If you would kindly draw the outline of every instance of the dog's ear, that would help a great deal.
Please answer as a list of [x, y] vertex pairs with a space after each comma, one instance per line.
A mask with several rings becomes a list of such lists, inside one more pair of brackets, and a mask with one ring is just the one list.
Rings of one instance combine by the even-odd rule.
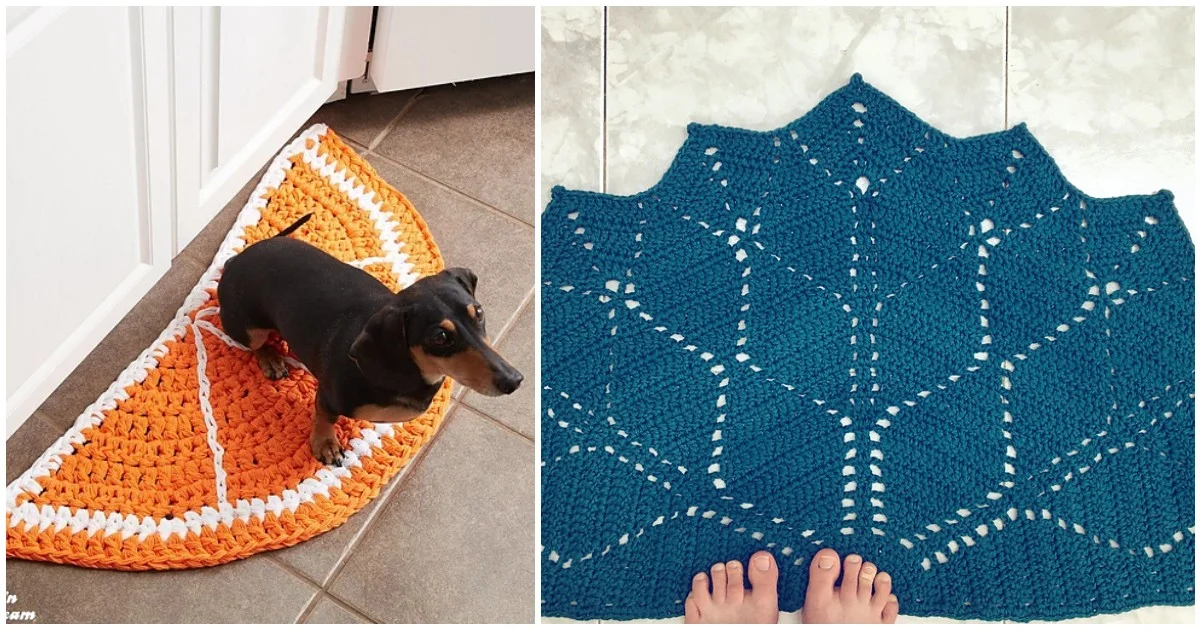
[[471, 270], [467, 268], [449, 268], [444, 271], [465, 287], [470, 294], [474, 296], [478, 280], [476, 274]]
[[405, 344], [406, 312], [393, 304], [380, 309], [368, 320], [350, 348], [349, 357], [364, 373], [377, 373], [385, 370], [385, 357], [387, 348], [394, 348]]

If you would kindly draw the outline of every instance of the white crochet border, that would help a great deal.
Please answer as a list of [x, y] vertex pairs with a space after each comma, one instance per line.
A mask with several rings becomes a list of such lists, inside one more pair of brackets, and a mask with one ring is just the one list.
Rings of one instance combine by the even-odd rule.
[[[23, 523], [26, 531], [33, 528], [58, 530], [69, 529], [72, 534], [87, 530], [87, 536], [121, 534], [122, 541], [136, 534], [140, 543], [153, 534], [167, 540], [173, 535], [199, 534], [204, 527], [214, 531], [221, 525], [229, 527], [237, 520], [248, 524], [253, 519], [263, 520], [269, 511], [276, 516], [314, 501], [317, 495], [329, 496], [330, 489], [340, 487], [342, 479], [350, 476], [353, 468], [361, 468], [372, 447], [381, 445], [382, 438], [393, 434], [392, 424], [383, 424], [362, 431], [362, 437], [351, 441], [342, 466], [322, 468], [296, 486], [266, 499], [238, 500], [234, 505], [225, 500], [224, 470], [220, 462], [224, 451], [216, 441], [216, 428], [211, 409], [202, 405], [214, 458], [219, 505], [185, 513], [182, 519], [154, 519], [148, 516], [47, 506], [40, 508], [28, 501], [18, 506], [15, 499], [23, 492], [38, 494], [44, 490], [36, 480], [57, 470], [83, 440], [83, 432], [102, 423], [104, 413], [115, 408], [118, 402], [129, 398], [124, 389], [144, 379], [167, 352], [166, 343], [182, 338], [191, 326], [198, 341], [198, 364], [203, 368], [201, 330], [217, 334], [215, 326], [200, 318], [216, 313], [208, 308], [192, 317], [188, 315], [208, 300], [208, 289], [215, 289], [223, 266], [244, 244], [244, 229], [258, 223], [267, 204], [267, 191], [282, 184], [294, 156], [301, 155], [305, 162], [368, 213], [376, 225], [385, 255], [357, 262], [361, 265], [382, 261], [390, 264], [402, 288], [417, 279], [398, 241], [398, 225], [382, 211], [382, 206], [351, 174], [339, 172], [316, 151], [328, 127], [319, 123], [304, 131], [275, 157], [210, 264], [170, 323], [152, 345], [130, 364], [104, 393], [79, 416], [74, 424], [23, 474], [6, 487], [6, 509], [10, 529]], [[198, 370], [201, 390], [207, 388], [207, 378]], [[225, 343], [237, 344], [223, 335], [218, 335]], [[313, 148], [305, 148], [310, 139], [315, 142]]]

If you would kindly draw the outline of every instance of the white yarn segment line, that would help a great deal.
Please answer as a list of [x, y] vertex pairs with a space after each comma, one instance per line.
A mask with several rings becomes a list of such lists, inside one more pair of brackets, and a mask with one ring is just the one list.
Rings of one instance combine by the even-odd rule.
[[[122, 539], [137, 535], [141, 541], [156, 533], [165, 541], [174, 535], [198, 534], [204, 528], [212, 529], [257, 519], [261, 522], [269, 511], [277, 517], [314, 501], [317, 495], [326, 496], [368, 458], [373, 447], [382, 447], [382, 438], [395, 434], [392, 425], [378, 423], [374, 429], [362, 429], [362, 437], [353, 439], [340, 467], [326, 467], [300, 482], [297, 487], [263, 499], [239, 500], [232, 504], [222, 499], [216, 508], [207, 506], [174, 519], [157, 519], [130, 514], [36, 505], [28, 501], [18, 506], [15, 499], [23, 493], [40, 494], [43, 490], [37, 479], [54, 473], [84, 440], [83, 432], [100, 425], [106, 412], [115, 409], [118, 403], [129, 398], [126, 388], [142, 381], [168, 351], [167, 343], [183, 338], [189, 327], [206, 330], [233, 347], [244, 348], [207, 321], [193, 319], [188, 315], [209, 300], [209, 290], [215, 290], [223, 266], [244, 244], [245, 229], [260, 222], [269, 191], [283, 184], [293, 156], [307, 154], [304, 161], [343, 192], [374, 220], [385, 255], [379, 262], [390, 262], [401, 286], [407, 286], [417, 279], [397, 241], [396, 223], [386, 216], [380, 203], [369, 200], [365, 188], [338, 172], [313, 149], [305, 149], [309, 140], [317, 144], [329, 128], [318, 123], [301, 134], [278, 153], [237, 218], [210, 265], [166, 329], [135, 361], [128, 365], [106, 391], [79, 416], [76, 421], [28, 470], [6, 487], [5, 509], [11, 527], [69, 529], [73, 534], [86, 530], [88, 535], [121, 533]], [[303, 365], [289, 358], [290, 365], [304, 369]], [[214, 437], [212, 424], [209, 432], [210, 442]], [[377, 261], [365, 258], [362, 265]], [[205, 418], [209, 425], [211, 406]]]
[[[600, 420], [594, 410], [586, 408], [578, 402], [572, 402], [572, 395], [560, 390], [557, 395], [565, 401], [572, 413], [576, 414], [580, 419], [579, 425], [601, 427], [607, 430], [606, 435], [611, 438], [614, 434], [631, 447], [650, 454], [657, 462], [669, 471], [664, 475], [674, 475], [678, 472], [677, 481], [688, 473], [688, 468], [674, 462], [657, 449], [644, 443], [632, 435], [611, 415], [606, 415], [603, 425], [597, 422], [594, 426], [592, 420]], [[569, 422], [555, 411], [555, 407], [547, 407], [545, 414], [548, 421], [545, 426], [557, 426], [562, 429], [572, 431], [583, 436], [584, 431]], [[545, 396], [550, 396], [554, 390], [547, 386]], [[552, 420], [556, 425], [551, 425]]]
[[402, 287], [408, 287], [420, 277], [413, 272], [413, 266], [407, 262], [408, 256], [401, 250], [399, 242], [398, 224], [383, 212], [382, 203], [373, 199], [374, 194], [344, 169], [339, 171], [336, 166], [318, 153], [316, 144], [311, 148], [304, 150], [301, 155], [304, 162], [344, 194], [371, 217], [378, 231], [381, 248], [385, 253], [382, 259], [392, 265], [393, 273]]
[[[1171, 419], [1175, 413], [1169, 410], [1151, 413], [1149, 418], [1132, 435], [1122, 438], [1112, 435], [1109, 430], [1093, 433], [1079, 441], [1080, 446], [1052, 458], [1044, 469], [1035, 475], [1031, 475], [1023, 483], [1036, 483], [1041, 487], [1050, 482], [1049, 492], [1059, 492], [1066, 483], [1085, 474], [1104, 459], [1105, 455], [1113, 456], [1136, 447], [1137, 435], [1144, 435], [1162, 419]], [[950, 534], [966, 526], [962, 519], [972, 516], [981, 517], [1001, 508], [996, 502], [1004, 496], [999, 493], [990, 491], [986, 501], [973, 503], [969, 506], [958, 508], [955, 513], [956, 518], [945, 517], [922, 527], [920, 531], [898, 539], [899, 544], [913, 550], [917, 544], [910, 540], [926, 541], [929, 535], [921, 531], [939, 533], [945, 530]], [[1068, 463], [1067, 468], [1072, 471], [1056, 480], [1057, 466], [1069, 460], [1075, 461], [1075, 467]], [[1139, 402], [1138, 406], [1141, 410], [1150, 402], [1161, 400], [1164, 396], [1156, 395]], [[1183, 406], [1185, 398], [1194, 398], [1194, 393], [1175, 400], [1171, 410]], [[1183, 385], [1188, 381], [1180, 381], [1162, 388], [1166, 392]], [[1083, 448], [1096, 443], [1096, 450], [1083, 451]], [[1136, 418], [1135, 414], [1128, 414], [1125, 420]], [[1048, 490], [1042, 490], [1038, 496], [1048, 495]], [[1080, 456], [1080, 460], [1072, 460], [1075, 456]]]
[[[554, 463], [573, 455], [582, 456], [593, 453], [605, 454], [617, 458], [620, 463], [630, 466], [642, 477], [652, 483], [657, 484], [678, 498], [685, 498], [679, 492], [675, 492], [670, 479], [664, 482], [663, 477], [670, 475], [678, 482], [687, 477], [688, 469], [663, 457], [660, 452], [634, 439], [628, 432], [619, 428], [616, 420], [610, 416], [605, 418], [609, 429], [631, 446], [649, 453], [669, 470], [665, 473], [653, 473], [635, 457], [627, 457], [610, 443], [600, 446], [585, 444], [586, 434], [581, 428], [569, 422], [552, 408], [548, 407], [545, 412], [547, 427], [556, 426], [561, 429], [579, 435], [581, 442], [573, 445], [563, 454], [553, 458]], [[570, 410], [584, 420], [580, 424], [590, 426], [594, 424], [587, 418], [596, 418], [595, 412], [578, 403], [570, 403]], [[773, 527], [786, 523], [785, 519], [760, 511], [740, 515], [741, 520], [754, 520], [757, 516], [770, 521]], [[754, 504], [736, 499], [732, 496], [724, 495], [720, 499], [730, 502], [743, 510], [753, 510]], [[558, 396], [569, 403], [572, 397], [568, 392], [558, 391]], [[544, 396], [553, 396], [554, 389], [546, 385]], [[816, 530], [806, 530], [803, 536], [808, 539]], [[548, 462], [544, 459], [539, 465], [545, 467]], [[796, 527], [786, 526], [790, 531]], [[599, 423], [595, 426], [605, 427]]]
[[[1119, 551], [1124, 550], [1131, 556], [1151, 558], [1158, 554], [1167, 554], [1176, 548], [1172, 543], [1181, 543], [1184, 539], [1186, 530], [1190, 536], [1195, 534], [1195, 526], [1185, 526], [1171, 535], [1171, 541], [1165, 541], [1142, 547], [1123, 545], [1113, 538], [1102, 537], [1099, 533], [1092, 531], [1080, 524], [1056, 517], [1047, 509], [1034, 510], [1030, 509], [1021, 510], [1010, 505], [1004, 513], [1010, 523], [1023, 523], [1020, 518], [1023, 513], [1026, 521], [1050, 521], [1064, 531], [1069, 531], [1089, 539], [1096, 545]], [[963, 552], [966, 548], [976, 546], [979, 540], [984, 538], [990, 534], [1003, 531], [1007, 526], [1004, 518], [997, 517], [990, 520], [983, 519], [970, 531], [976, 535], [961, 535], [945, 539], [946, 543], [930, 556], [923, 557], [919, 564], [926, 572], [939, 565], [948, 563], [951, 555]], [[947, 552], [941, 551], [944, 546]], [[911, 549], [913, 545], [905, 545]]]
[[[198, 398], [203, 417], [206, 425], [207, 439], [213, 458], [216, 492], [218, 504], [223, 506], [227, 504], [227, 493], [226, 472], [224, 468], [223, 461], [225, 451], [218, 439], [218, 429], [211, 402], [210, 395], [211, 384], [207, 376], [207, 352], [199, 327], [193, 322], [192, 327], [197, 359]], [[196, 314], [197, 318], [208, 314], [214, 314], [217, 309], [213, 308], [208, 308]]]
[[[605, 545], [603, 549], [595, 548], [585, 553], [566, 554], [553, 549], [546, 552], [545, 559], [552, 564], [558, 565], [560, 569], [570, 569], [574, 563], [587, 561], [607, 555], [617, 547], [623, 546], [642, 537], [648, 531], [680, 519], [681, 515], [692, 518], [696, 517], [719, 524], [738, 534], [748, 536], [757, 541], [762, 542], [766, 548], [780, 548], [783, 556], [791, 556], [794, 551], [793, 547], [779, 542], [768, 540], [765, 528], [748, 527], [740, 523], [743, 517], [733, 517], [721, 514], [716, 509], [709, 509], [702, 512], [699, 506], [693, 505], [682, 511], [676, 510], [670, 516], [663, 514], [656, 517], [650, 524], [640, 528], [635, 532], [631, 529], [611, 543]], [[807, 542], [819, 546], [825, 541], [819, 539], [808, 540], [815, 534], [815, 530], [806, 530], [798, 534]], [[809, 558], [799, 557], [793, 561], [798, 567]], [[795, 544], [800, 545], [799, 539]]]

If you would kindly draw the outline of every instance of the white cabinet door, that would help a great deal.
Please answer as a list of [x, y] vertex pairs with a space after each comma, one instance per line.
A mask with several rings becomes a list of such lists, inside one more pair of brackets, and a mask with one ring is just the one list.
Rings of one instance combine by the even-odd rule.
[[171, 259], [171, 201], [166, 10], [153, 8], [44, 8], [8, 9], [7, 40], [6, 149], [6, 429], [10, 435], [169, 267]]
[[380, 7], [377, 16], [373, 51], [368, 73], [377, 90], [383, 92], [534, 71], [536, 58], [535, 12], [533, 7]]
[[343, 7], [283, 7], [277, 8], [223, 7], [190, 7], [171, 10], [174, 45], [174, 67], [177, 180], [175, 251], [181, 251], [255, 173], [331, 95], [338, 85], [347, 9]]
[[290, 8], [11, 8], [7, 9], [6, 336], [6, 429], [10, 436], [164, 273], [174, 257], [335, 90], [342, 64], [347, 9], [340, 7]]

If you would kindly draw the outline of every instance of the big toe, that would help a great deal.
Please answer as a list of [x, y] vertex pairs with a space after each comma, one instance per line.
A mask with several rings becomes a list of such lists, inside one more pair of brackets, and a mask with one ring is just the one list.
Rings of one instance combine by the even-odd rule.
[[816, 602], [828, 600], [834, 596], [834, 585], [839, 575], [839, 555], [832, 549], [823, 549], [815, 555], [810, 565], [810, 578], [805, 602]]
[[747, 572], [747, 576], [752, 586], [751, 597], [759, 601], [769, 602], [774, 606], [777, 599], [778, 569], [777, 565], [772, 554], [766, 551], [759, 551], [752, 555]]

